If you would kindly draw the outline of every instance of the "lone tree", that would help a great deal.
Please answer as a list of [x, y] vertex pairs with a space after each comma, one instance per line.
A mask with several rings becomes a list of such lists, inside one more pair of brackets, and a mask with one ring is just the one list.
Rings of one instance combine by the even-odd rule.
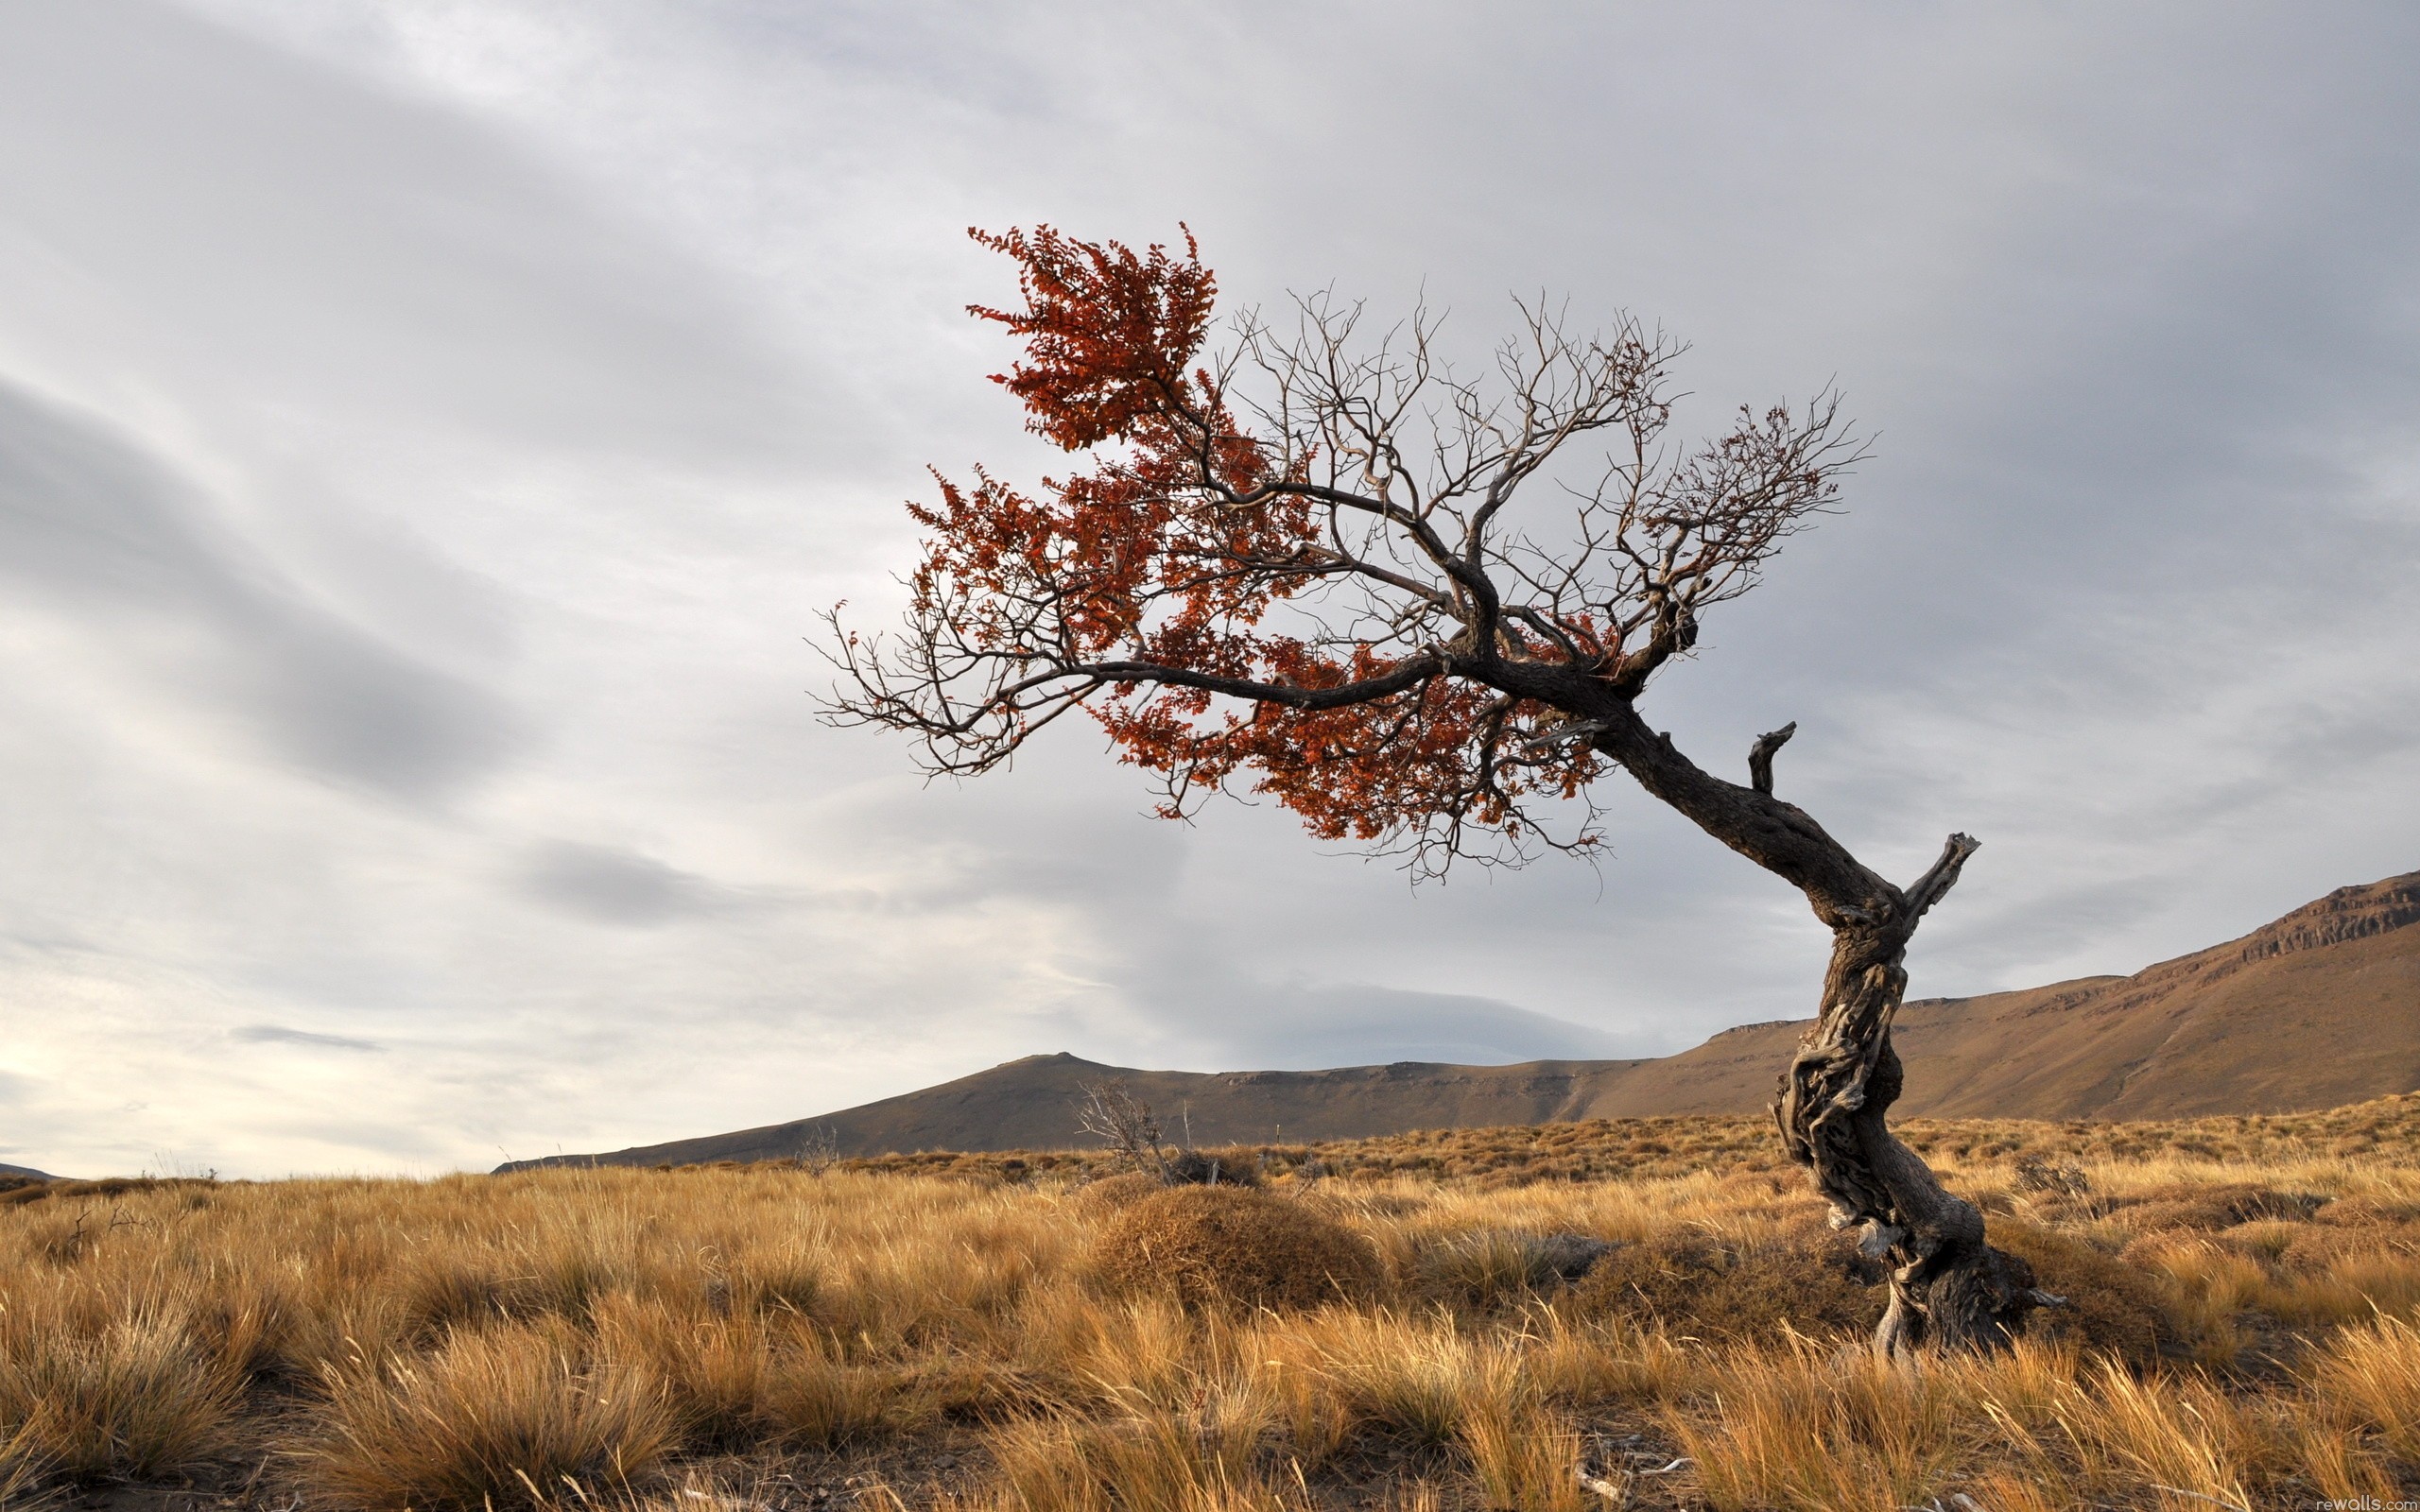
[[[1294, 809], [1315, 834], [1397, 850], [1428, 874], [1460, 856], [1502, 863], [1596, 844], [1591, 785], [1616, 766], [1715, 838], [1799, 888], [1834, 938], [1820, 1012], [1781, 1078], [1775, 1111], [1785, 1147], [1892, 1277], [1877, 1350], [1998, 1349], [2046, 1302], [2027, 1263], [1986, 1244], [1984, 1220], [1885, 1126], [1903, 1077], [1890, 1037], [1915, 926], [1952, 886], [1978, 842], [1953, 833], [1931, 868], [1904, 888], [1883, 879], [1773, 789], [1772, 760], [1794, 723], [1755, 741], [1746, 786], [1708, 773], [1649, 725], [1636, 705], [1660, 669], [1691, 650], [1706, 610], [1746, 593], [1785, 541], [1826, 511], [1859, 448], [1832, 397], [1753, 413], [1694, 450], [1669, 438], [1677, 344], [1625, 318], [1604, 334], [1577, 335], [1550, 309], [1526, 306], [1484, 381], [1467, 381], [1436, 356], [1428, 316], [1364, 340], [1360, 306], [1315, 296], [1287, 335], [1247, 313], [1223, 350], [1205, 353], [1216, 284], [1188, 232], [1183, 251], [1075, 240], [1048, 228], [973, 235], [1019, 266], [1022, 309], [970, 308], [1024, 342], [1024, 359], [995, 378], [1025, 404], [1029, 430], [1080, 458], [1078, 471], [1025, 490], [980, 470], [909, 510], [927, 533], [902, 635], [863, 638], [831, 619], [839, 680], [826, 717], [913, 732], [933, 773], [983, 773], [1071, 710], [1096, 719], [1123, 761], [1158, 774], [1167, 817], [1238, 786]], [[1524, 490], [1559, 505], [1544, 522], [1515, 511]]]

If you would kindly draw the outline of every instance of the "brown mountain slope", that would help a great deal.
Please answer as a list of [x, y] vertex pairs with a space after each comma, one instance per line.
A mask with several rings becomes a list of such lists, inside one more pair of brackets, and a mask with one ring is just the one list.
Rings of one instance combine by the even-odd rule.
[[[1899, 1111], [1942, 1117], [2169, 1118], [2207, 1113], [2275, 1112], [2330, 1107], [2420, 1088], [2420, 872], [2337, 891], [2237, 940], [2149, 968], [2130, 977], [2097, 977], [1973, 998], [1910, 1001], [1899, 1012], [1893, 1038], [1909, 1074]], [[1737, 1111], [1761, 1107], [1804, 1022], [1746, 1025], [1610, 1085], [1584, 1116]]]
[[1410, 1063], [1307, 1072], [1187, 1073], [1119, 1069], [1062, 1053], [1024, 1057], [958, 1080], [813, 1119], [590, 1157], [560, 1157], [502, 1167], [596, 1160], [603, 1163], [681, 1163], [790, 1158], [825, 1129], [844, 1156], [929, 1149], [994, 1150], [1060, 1148], [1077, 1143], [1074, 1108], [1086, 1083], [1120, 1080], [1160, 1113], [1172, 1143], [1188, 1132], [1199, 1144], [1366, 1138], [1413, 1128], [1524, 1125], [1584, 1117], [1607, 1080], [1654, 1061], [1548, 1061], [1493, 1067]]
[[[2317, 1109], [2420, 1089], [2420, 872], [2335, 892], [2241, 938], [2123, 977], [2097, 977], [1973, 998], [1910, 1001], [1900, 1012], [1894, 1037], [1909, 1074], [1900, 1112], [1945, 1117], [2153, 1118]], [[1119, 1078], [1161, 1112], [1173, 1138], [1187, 1119], [1199, 1144], [1368, 1138], [1420, 1128], [1480, 1127], [1592, 1118], [1756, 1111], [1764, 1106], [1804, 1021], [1740, 1026], [1670, 1058], [1619, 1061], [1547, 1061], [1490, 1068], [1413, 1063], [1313, 1072], [1195, 1073], [1127, 1071], [1060, 1055], [1029, 1057], [956, 1081], [806, 1121], [562, 1160], [648, 1164], [791, 1158], [825, 1129], [842, 1155], [940, 1149], [1048, 1149], [1077, 1143], [1072, 1108], [1082, 1083]]]

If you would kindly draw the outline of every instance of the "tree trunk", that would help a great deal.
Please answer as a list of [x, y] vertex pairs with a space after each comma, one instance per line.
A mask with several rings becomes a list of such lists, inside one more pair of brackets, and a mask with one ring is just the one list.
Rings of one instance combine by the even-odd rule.
[[1835, 1228], [1861, 1228], [1860, 1249], [1891, 1266], [1889, 1306], [1873, 1341], [1877, 1354], [1903, 1359], [1921, 1348], [1987, 1353], [2009, 1346], [2033, 1308], [2061, 1300], [2038, 1290], [2029, 1263], [1986, 1244], [1983, 1215], [1975, 1205], [1947, 1192], [1923, 1160], [1890, 1132], [1885, 1116], [1902, 1090], [1902, 1070], [1889, 1033], [1907, 984], [1902, 960], [1920, 908], [1893, 910], [1899, 917], [1837, 927], [1822, 1008], [1783, 1076], [1775, 1113], [1788, 1154], [1811, 1170], [1815, 1185], [1832, 1203]]
[[1742, 787], [1710, 776], [1648, 726], [1626, 701], [1611, 700], [1591, 713], [1596, 748], [1621, 764], [1649, 791], [1743, 856], [1798, 886], [1835, 938], [1821, 1011], [1782, 1078], [1775, 1113], [1786, 1150], [1832, 1202], [1835, 1228], [1861, 1227], [1861, 1248], [1891, 1267], [1891, 1302], [1874, 1341], [1881, 1354], [1902, 1359], [1920, 1348], [1987, 1352], [2007, 1347], [2032, 1309], [2063, 1300], [2039, 1290], [2026, 1262], [1987, 1246], [1980, 1210], [1945, 1191], [1925, 1162], [1888, 1130], [1885, 1115], [1902, 1089], [1902, 1071], [1889, 1034], [1905, 989], [1904, 955], [1920, 919], [1951, 889], [1978, 841], [1953, 833], [1934, 866], [1903, 891], [1865, 867], [1804, 811], [1773, 796], [1772, 757], [1796, 730], [1793, 724], [1760, 737], [1750, 754], [1752, 786]]

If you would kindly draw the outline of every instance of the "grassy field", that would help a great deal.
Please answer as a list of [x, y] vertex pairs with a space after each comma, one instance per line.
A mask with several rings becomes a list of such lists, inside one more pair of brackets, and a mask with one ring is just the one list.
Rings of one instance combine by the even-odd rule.
[[[553, 1170], [443, 1179], [56, 1183], [0, 1192], [0, 1499], [12, 1506], [340, 1508], [1013, 1508], [1050, 1512], [1212, 1512], [1223, 1508], [1891, 1508], [2280, 1507], [2420, 1494], [2420, 1096], [2316, 1115], [2158, 1125], [1914, 1124], [1910, 1133], [2071, 1307], [2044, 1314], [2013, 1356], [1894, 1372], [1854, 1349], [1880, 1297], [1754, 1120], [1675, 1119], [1417, 1136], [1227, 1155], [1270, 1174], [1264, 1189], [1152, 1191], [1074, 1156], [904, 1157], [825, 1167]], [[1614, 1244], [1576, 1285], [1557, 1277], [1557, 1233]]]

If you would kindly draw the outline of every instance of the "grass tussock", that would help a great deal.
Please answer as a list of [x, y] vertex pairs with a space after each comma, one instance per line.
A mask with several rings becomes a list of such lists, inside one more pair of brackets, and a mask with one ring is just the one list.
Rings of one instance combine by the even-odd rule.
[[1880, 1319], [1884, 1304], [1877, 1272], [1858, 1257], [1851, 1241], [1833, 1234], [1821, 1241], [1787, 1234], [1730, 1237], [1682, 1228], [1617, 1248], [1593, 1267], [1575, 1290], [1570, 1306], [1582, 1314], [1604, 1314], [1661, 1327], [1675, 1334], [1704, 1340], [1783, 1339], [1790, 1333], [1845, 1339], [1869, 1335]]
[[0, 1477], [43, 1470], [75, 1483], [161, 1477], [205, 1458], [224, 1443], [235, 1405], [235, 1380], [226, 1362], [171, 1303], [136, 1304], [114, 1315], [90, 1321], [44, 1296], [0, 1315]]
[[1248, 1308], [1296, 1309], [1368, 1297], [1382, 1279], [1376, 1253], [1368, 1239], [1306, 1205], [1242, 1187], [1186, 1185], [1163, 1188], [1120, 1206], [1101, 1229], [1095, 1250], [1098, 1272], [1111, 1286], [1129, 1292], [1167, 1290], [1192, 1305], [1228, 1305]]
[[627, 1486], [655, 1469], [677, 1441], [677, 1418], [666, 1390], [651, 1373], [596, 1354], [568, 1330], [542, 1325], [506, 1324], [490, 1330], [453, 1332], [428, 1352], [356, 1364], [328, 1381], [320, 1440], [307, 1452], [307, 1479], [322, 1495], [340, 1504], [369, 1508], [428, 1507], [465, 1512], [493, 1506], [543, 1506]]
[[[2106, 1506], [2261, 1508], [2420, 1491], [2420, 1165], [2395, 1156], [2402, 1103], [2364, 1112], [2185, 1127], [2165, 1146], [2130, 1128], [1979, 1125], [1930, 1128], [1943, 1174], [2070, 1305], [2044, 1313], [2014, 1353], [1888, 1369], [1858, 1349], [1881, 1301], [1872, 1277], [1791, 1172], [1690, 1165], [1733, 1139], [1725, 1120], [1460, 1133], [1396, 1144], [1438, 1164], [1312, 1179], [1268, 1160], [1257, 1190], [1088, 1181], [1032, 1160], [1018, 1179], [888, 1170], [546, 1171], [429, 1181], [19, 1183], [0, 1201], [0, 1501], [11, 1506], [188, 1484], [238, 1508], [489, 1510], [956, 1507], [962, 1512], [1313, 1512], [1324, 1508], [1501, 1509], [1957, 1507], [2048, 1512]], [[1549, 1152], [1523, 1167], [1471, 1163], [1492, 1148]], [[1617, 1139], [1632, 1166], [1599, 1169]]]

